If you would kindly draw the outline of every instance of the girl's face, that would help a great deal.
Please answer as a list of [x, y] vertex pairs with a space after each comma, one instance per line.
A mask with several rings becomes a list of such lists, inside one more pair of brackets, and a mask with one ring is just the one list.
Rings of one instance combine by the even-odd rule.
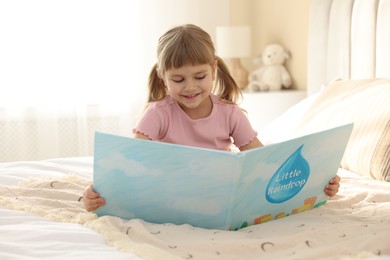
[[217, 64], [217, 60], [214, 65], [210, 66], [209, 64], [195, 65], [188, 65], [178, 68], [172, 68], [166, 71], [162, 77], [168, 90], [170, 96], [175, 99], [184, 111], [192, 118], [199, 118], [207, 116], [211, 113], [212, 107], [211, 101], [209, 97], [213, 87], [213, 82], [215, 79], [215, 73]]

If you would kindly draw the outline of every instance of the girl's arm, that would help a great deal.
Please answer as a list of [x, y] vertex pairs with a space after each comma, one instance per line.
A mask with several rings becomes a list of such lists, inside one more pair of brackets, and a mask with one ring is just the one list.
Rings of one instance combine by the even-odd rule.
[[135, 133], [134, 136], [134, 138], [138, 139], [151, 140], [150, 138], [145, 135], [144, 135], [140, 133]]
[[243, 151], [255, 148], [262, 147], [263, 145], [257, 137], [256, 138], [246, 145], [243, 146], [239, 148], [241, 152], [242, 151]]

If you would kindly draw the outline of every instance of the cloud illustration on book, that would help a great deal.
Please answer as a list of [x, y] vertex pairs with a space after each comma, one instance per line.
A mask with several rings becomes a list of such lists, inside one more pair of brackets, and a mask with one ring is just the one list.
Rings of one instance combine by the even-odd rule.
[[[212, 183], [213, 181], [221, 183], [225, 183], [229, 182], [230, 183], [233, 177], [233, 176], [225, 173], [236, 167], [235, 161], [209, 161], [205, 162], [196, 158], [197, 159], [190, 160], [186, 163], [183, 169], [183, 174], [191, 175], [195, 175], [199, 178], [205, 178]], [[207, 171], [203, 170], [207, 168]], [[173, 163], [175, 162], [170, 162]]]
[[109, 154], [106, 158], [99, 161], [98, 166], [101, 167], [101, 170], [106, 170], [107, 172], [111, 172], [115, 170], [119, 171], [125, 175], [131, 177], [144, 175], [159, 176], [163, 174], [159, 168], [149, 169], [151, 168], [146, 168], [143, 164], [131, 159], [127, 158], [122, 154], [118, 152]]
[[267, 175], [261, 173], [266, 172], [271, 172], [276, 170], [277, 168], [278, 170], [279, 165], [275, 163], [268, 163], [264, 161], [259, 161], [258, 163], [257, 161], [254, 171], [259, 174], [254, 175], [256, 174], [247, 175], [243, 178], [242, 183], [248, 186], [252, 186], [255, 180], [256, 181], [261, 181], [268, 182], [269, 178]]

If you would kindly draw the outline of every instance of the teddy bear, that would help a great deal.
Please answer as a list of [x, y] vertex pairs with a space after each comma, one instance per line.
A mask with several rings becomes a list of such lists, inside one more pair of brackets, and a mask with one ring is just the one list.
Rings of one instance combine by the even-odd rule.
[[248, 79], [249, 83], [247, 87], [249, 91], [271, 91], [280, 90], [283, 88], [288, 88], [292, 85], [292, 80], [290, 75], [284, 65], [285, 61], [290, 58], [289, 52], [284, 49], [281, 45], [277, 44], [268, 44], [265, 48], [261, 54], [257, 56], [254, 60], [255, 63], [259, 63], [260, 60], [262, 64], [260, 67], [249, 74]]

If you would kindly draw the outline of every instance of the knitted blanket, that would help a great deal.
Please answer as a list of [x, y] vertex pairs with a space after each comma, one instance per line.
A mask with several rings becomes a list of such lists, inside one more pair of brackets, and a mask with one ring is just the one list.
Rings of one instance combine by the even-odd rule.
[[[375, 181], [375, 187], [367, 185], [374, 180], [343, 177], [341, 190], [337, 196], [322, 207], [274, 221], [252, 226], [236, 231], [208, 230], [187, 225], [161, 224], [149, 223], [139, 219], [125, 220], [111, 216], [98, 217], [93, 213], [88, 212], [83, 208], [82, 195], [85, 186], [92, 181], [75, 175], [70, 175], [65, 177], [51, 178], [34, 178], [28, 179], [15, 186], [0, 185], [0, 203], [12, 209], [27, 211], [58, 221], [76, 223], [90, 228], [103, 235], [108, 244], [122, 251], [132, 252], [146, 259], [258, 259], [262, 258], [273, 259], [287, 258], [306, 259], [363, 259], [377, 255], [390, 254], [389, 242], [390, 238], [390, 187], [389, 183]], [[364, 235], [364, 244], [361, 240]]]

